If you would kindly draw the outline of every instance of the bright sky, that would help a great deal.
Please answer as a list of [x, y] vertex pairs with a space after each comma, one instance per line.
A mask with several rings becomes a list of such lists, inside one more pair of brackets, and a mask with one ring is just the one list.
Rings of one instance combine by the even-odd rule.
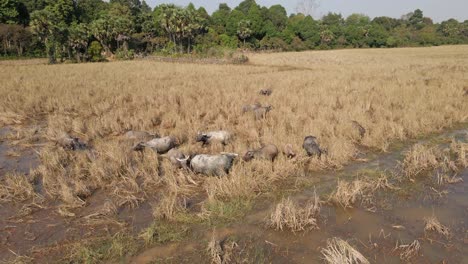
[[[435, 22], [440, 22], [449, 18], [454, 18], [460, 21], [468, 20], [468, 0], [317, 0], [319, 6], [314, 16], [319, 17], [330, 12], [341, 13], [345, 16], [355, 13], [363, 13], [371, 17], [380, 16], [388, 16], [398, 18], [402, 15], [412, 11], [418, 8], [423, 10], [425, 16], [433, 18]], [[218, 8], [219, 3], [227, 3], [232, 8], [239, 4], [242, 0], [145, 0], [153, 7], [158, 4], [165, 3], [174, 3], [178, 5], [185, 6], [190, 2], [194, 3], [197, 7], [204, 6], [210, 14]], [[297, 3], [302, 0], [292, 0], [288, 1], [282, 0], [257, 0], [257, 3], [263, 6], [270, 6], [276, 4], [281, 4], [287, 9], [289, 13], [296, 12]]]

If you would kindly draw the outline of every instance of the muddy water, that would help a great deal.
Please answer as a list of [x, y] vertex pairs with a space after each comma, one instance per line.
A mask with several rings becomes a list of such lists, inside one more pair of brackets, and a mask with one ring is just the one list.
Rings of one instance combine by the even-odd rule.
[[[238, 242], [241, 254], [248, 252], [248, 263], [322, 263], [320, 249], [326, 245], [326, 240], [333, 237], [339, 237], [348, 241], [373, 263], [401, 263], [397, 252], [392, 251], [397, 242], [408, 244], [417, 239], [421, 242], [422, 252], [412, 263], [439, 263], [444, 260], [449, 263], [468, 263], [468, 222], [468, 169], [458, 175], [466, 179], [462, 183], [440, 187], [428, 182], [420, 181], [411, 184], [410, 193], [385, 193], [379, 194], [375, 213], [368, 211], [362, 206], [346, 210], [328, 205], [324, 206], [319, 221], [320, 229], [295, 235], [287, 231], [279, 232], [264, 228], [264, 221], [278, 201], [278, 197], [268, 197], [259, 201], [245, 219], [229, 226], [216, 229], [215, 234], [218, 239], [232, 238]], [[107, 225], [89, 225], [84, 219], [106, 200], [105, 194], [97, 192], [88, 201], [88, 206], [76, 213], [76, 218], [64, 218], [58, 214], [56, 204], [43, 204], [44, 208], [31, 208], [33, 212], [25, 217], [18, 216], [22, 205], [0, 205], [0, 260], [5, 257], [12, 257], [11, 249], [18, 254], [28, 254], [32, 248], [51, 247], [111, 233], [118, 231], [119, 226]], [[322, 197], [336, 187], [337, 178], [352, 179], [356, 174], [368, 171], [393, 171], [408, 147], [418, 141], [396, 144], [388, 153], [378, 154], [374, 153], [366, 156], [367, 161], [352, 163], [339, 172], [313, 173], [307, 176], [316, 185], [290, 195], [292, 199], [302, 201], [311, 198], [316, 190]], [[166, 263], [207, 263], [206, 246], [213, 233], [212, 227], [196, 227], [188, 241], [152, 248], [127, 261], [131, 263], [149, 263], [155, 261]], [[6, 172], [18, 171], [26, 173], [37, 165], [37, 159], [34, 153], [29, 154], [19, 149], [20, 157], [15, 157], [8, 154], [14, 147], [0, 141], [0, 177]], [[125, 209], [120, 210], [118, 220], [133, 227], [137, 233], [152, 222], [152, 217], [149, 203], [145, 203], [136, 210]], [[441, 237], [425, 237], [423, 218], [435, 214], [443, 224], [450, 227], [454, 236], [449, 239]], [[422, 141], [445, 146], [453, 138], [463, 141], [467, 141], [468, 130], [464, 129], [437, 136], [431, 136]], [[49, 252], [38, 251], [33, 250], [32, 255], [38, 262], [47, 262]], [[448, 194], [440, 197], [428, 188], [434, 186], [439, 190], [448, 190]], [[402, 231], [392, 226], [403, 226]], [[59, 258], [62, 253], [58, 252], [54, 259]], [[0, 133], [10, 133], [5, 128]]]
[[13, 130], [8, 127], [0, 128], [0, 178], [7, 173], [12, 173], [16, 172], [22, 174], [28, 174], [30, 170], [38, 166], [39, 162], [37, 154], [32, 148], [26, 149], [16, 146], [12, 146], [5, 140], [1, 140], [9, 134], [13, 133]]
[[[223, 228], [217, 228], [215, 232], [217, 239], [235, 238], [249, 247], [242, 252], [252, 252], [263, 257], [254, 261], [249, 257], [250, 262], [283, 263], [322, 263], [320, 249], [326, 245], [327, 238], [338, 237], [346, 240], [364, 255], [372, 263], [406, 263], [399, 258], [399, 251], [394, 250], [397, 244], [409, 244], [417, 239], [422, 246], [419, 255], [411, 260], [412, 263], [468, 263], [468, 169], [458, 173], [465, 180], [458, 184], [439, 186], [428, 180], [418, 180], [410, 186], [398, 186], [412, 191], [402, 193], [397, 191], [382, 192], [376, 195], [376, 210], [367, 210], [358, 204], [355, 208], [346, 210], [329, 205], [323, 206], [319, 222], [320, 229], [294, 235], [288, 231], [276, 231], [265, 228], [264, 222], [276, 204], [269, 199], [259, 202], [256, 206], [242, 222]], [[312, 198], [315, 190], [323, 196], [336, 186], [337, 178], [349, 179], [364, 171], [394, 171], [403, 154], [412, 144], [405, 147], [397, 146], [390, 153], [369, 155], [367, 162], [351, 164], [338, 172], [324, 173], [315, 173], [310, 176], [316, 178], [316, 186], [291, 195], [292, 199], [300, 201]], [[206, 246], [212, 235], [212, 230], [198, 230], [193, 241], [152, 248], [132, 259], [130, 263], [148, 263], [153, 261], [165, 263], [207, 263]], [[449, 144], [451, 138], [466, 142], [468, 141], [468, 129], [464, 129], [421, 140], [420, 143], [435, 143], [443, 147]], [[440, 222], [450, 228], [452, 236], [448, 238], [424, 232], [424, 217], [436, 216]], [[431, 187], [439, 191], [448, 191], [441, 195], [431, 189]]]

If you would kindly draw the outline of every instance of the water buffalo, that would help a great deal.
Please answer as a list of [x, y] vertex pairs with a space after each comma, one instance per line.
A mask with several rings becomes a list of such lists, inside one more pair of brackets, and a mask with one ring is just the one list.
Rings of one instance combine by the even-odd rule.
[[243, 157], [244, 162], [245, 161], [249, 161], [253, 159], [262, 159], [267, 160], [274, 161], [278, 154], [278, 149], [276, 145], [270, 144], [268, 144], [256, 150], [248, 150]]
[[193, 172], [203, 174], [209, 176], [220, 176], [228, 174], [233, 164], [234, 159], [239, 155], [235, 154], [227, 153], [223, 153], [218, 155], [207, 155], [203, 154], [197, 155], [183, 159], [178, 159], [184, 166], [192, 170]]
[[273, 91], [270, 89], [261, 89], [259, 92], [260, 95], [269, 96], [271, 95]]
[[83, 150], [87, 148], [87, 144], [79, 140], [79, 138], [74, 138], [65, 133], [56, 140], [56, 143], [65, 149], [74, 150]]
[[134, 131], [133, 130], [126, 132], [125, 135], [124, 134], [125, 138], [132, 140], [147, 141], [151, 140], [152, 139], [157, 138], [160, 136], [156, 134], [152, 134], [145, 131]]
[[318, 156], [316, 157], [320, 158], [322, 154], [322, 150], [321, 150], [319, 145], [316, 141], [317, 138], [313, 136], [306, 136], [303, 143], [303, 147], [307, 153], [308, 156], [313, 157]]
[[244, 105], [242, 108], [242, 113], [244, 113], [254, 111], [256, 111], [254, 110], [263, 106], [261, 104], [257, 102], [257, 103], [249, 105]]
[[366, 129], [360, 124], [356, 121], [353, 120], [352, 123], [352, 125], [359, 133], [360, 138], [363, 138], [364, 137], [366, 133]]
[[261, 107], [254, 109], [255, 118], [256, 120], [260, 120], [266, 118], [267, 113], [273, 109], [273, 107], [271, 106], [264, 106], [266, 107]]
[[213, 132], [201, 133], [199, 132], [196, 138], [196, 142], [202, 142], [204, 146], [205, 145], [210, 144], [214, 142], [218, 142], [224, 144], [222, 145], [227, 145], [231, 139], [232, 137], [231, 133], [227, 131], [211, 131]]
[[297, 156], [296, 155], [296, 154], [294, 150], [292, 145], [290, 144], [286, 144], [284, 147], [283, 153], [286, 157], [291, 159]]
[[165, 136], [167, 137], [155, 138], [146, 142], [141, 142], [137, 144], [134, 148], [135, 151], [141, 151], [146, 147], [153, 149], [153, 150], [159, 154], [164, 154], [166, 153], [177, 146], [177, 140], [173, 137], [169, 136]]
[[185, 166], [179, 161], [184, 159], [187, 157], [178, 149], [174, 148], [170, 150], [169, 150], [167, 154], [163, 154], [162, 157], [166, 158], [177, 168], [182, 168]]

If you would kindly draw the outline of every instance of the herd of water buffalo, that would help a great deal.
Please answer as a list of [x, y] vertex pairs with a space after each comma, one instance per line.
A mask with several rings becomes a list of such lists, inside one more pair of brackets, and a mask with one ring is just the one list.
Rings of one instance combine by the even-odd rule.
[[[229, 173], [235, 159], [240, 155], [233, 153], [222, 153], [214, 155], [204, 154], [185, 155], [178, 148], [177, 138], [170, 136], [162, 136], [144, 131], [134, 131], [132, 130], [125, 133], [124, 138], [138, 142], [133, 148], [134, 151], [142, 151], [146, 148], [151, 149], [162, 156], [166, 158], [177, 168], [183, 168], [191, 171], [209, 176], [221, 176]], [[199, 132], [195, 138], [196, 142], [200, 142], [204, 146], [212, 144], [228, 145], [234, 137], [230, 131], [213, 131], [203, 133]], [[249, 150], [243, 155], [242, 159], [247, 162], [253, 159], [261, 159], [273, 162], [279, 154], [278, 146], [271, 144], [267, 144], [258, 149]], [[306, 136], [302, 146], [309, 157], [315, 157], [320, 158], [326, 151], [322, 149], [314, 136]], [[76, 138], [65, 134], [56, 141], [61, 146], [66, 149], [75, 150], [82, 150], [88, 148], [87, 144]], [[242, 113], [253, 112], [255, 119], [263, 119], [272, 108], [271, 106], [266, 106], [256, 103], [257, 104], [243, 106]], [[294, 158], [296, 154], [292, 145], [288, 144], [284, 146], [283, 154], [289, 158]], [[358, 123], [353, 120], [353, 125], [357, 130], [362, 138], [367, 131]], [[261, 95], [269, 96], [273, 93], [271, 89], [264, 89], [259, 92]]]

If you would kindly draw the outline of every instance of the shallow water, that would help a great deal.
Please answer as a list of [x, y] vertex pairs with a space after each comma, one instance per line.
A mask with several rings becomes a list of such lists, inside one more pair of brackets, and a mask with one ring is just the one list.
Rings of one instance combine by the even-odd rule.
[[1, 140], [1, 139], [14, 131], [8, 127], [0, 128], [0, 178], [7, 173], [11, 173], [28, 174], [31, 170], [39, 165], [39, 161], [38, 157], [36, 153], [33, 149], [23, 149], [17, 146], [12, 146], [8, 144], [7, 140]]
[[[320, 249], [326, 245], [327, 238], [338, 237], [346, 240], [366, 257], [372, 263], [404, 263], [394, 249], [397, 244], [409, 244], [418, 238], [422, 246], [419, 255], [411, 260], [412, 263], [468, 263], [468, 168], [458, 174], [465, 180], [458, 184], [438, 186], [429, 180], [417, 180], [410, 188], [419, 190], [404, 196], [393, 193], [378, 193], [376, 212], [368, 211], [358, 204], [355, 208], [346, 210], [330, 205], [323, 206], [319, 221], [320, 230], [314, 230], [304, 233], [294, 234], [288, 231], [276, 231], [266, 228], [264, 222], [276, 204], [269, 199], [259, 202], [243, 221], [225, 228], [214, 230], [219, 241], [234, 236], [242, 243], [248, 243], [249, 250], [266, 251], [271, 255], [262, 260], [267, 263], [322, 263]], [[368, 155], [368, 162], [350, 164], [338, 172], [322, 173], [313, 173], [310, 177], [316, 178], [316, 186], [299, 192], [290, 196], [293, 200], [302, 201], [312, 198], [315, 190], [320, 194], [328, 193], [336, 184], [337, 178], [353, 178], [357, 173], [371, 170], [386, 171], [394, 171], [404, 153], [411, 145], [394, 150], [388, 153]], [[212, 231], [200, 230], [203, 243], [195, 241], [152, 248], [131, 260], [132, 263], [148, 263], [154, 260], [171, 263], [207, 262], [205, 248], [212, 235]], [[441, 147], [447, 146], [450, 138], [467, 142], [468, 130], [462, 129], [441, 135], [424, 139], [413, 143], [436, 143]], [[424, 217], [436, 216], [440, 222], [450, 228], [452, 236], [448, 238], [424, 232]], [[441, 197], [429, 188], [448, 191], [448, 194]]]
[[[242, 249], [240, 255], [249, 252], [248, 261], [256, 263], [322, 263], [320, 251], [326, 244], [327, 239], [338, 237], [346, 240], [368, 258], [373, 263], [401, 263], [398, 253], [393, 250], [397, 242], [407, 244], [417, 239], [421, 242], [422, 249], [419, 256], [411, 263], [468, 263], [468, 195], [468, 170], [463, 170], [458, 176], [463, 177], [464, 182], [435, 188], [449, 191], [447, 195], [440, 197], [428, 187], [436, 186], [430, 182], [420, 180], [408, 187], [413, 191], [405, 195], [383, 192], [377, 195], [375, 212], [368, 211], [362, 206], [356, 205], [354, 209], [344, 209], [329, 205], [323, 206], [319, 222], [320, 229], [302, 233], [294, 234], [288, 231], [279, 232], [266, 228], [264, 223], [278, 200], [271, 197], [261, 198], [243, 220], [225, 227], [217, 228], [214, 233], [218, 239], [234, 238]], [[119, 227], [111, 224], [88, 225], [84, 217], [93, 213], [106, 199], [105, 193], [97, 191], [87, 201], [88, 205], [75, 213], [77, 217], [65, 218], [58, 214], [56, 204], [50, 203], [44, 205], [44, 209], [32, 208], [32, 212], [25, 217], [18, 216], [22, 205], [0, 205], [0, 259], [13, 256], [10, 249], [19, 254], [27, 254], [31, 248], [52, 247], [58, 243], [62, 245], [70, 241], [86, 239], [119, 231]], [[445, 147], [453, 137], [461, 141], [468, 141], [468, 129], [462, 129], [412, 142], [404, 145], [397, 144], [387, 153], [372, 153], [365, 156], [368, 161], [351, 163], [338, 172], [310, 172], [308, 176], [315, 185], [289, 195], [293, 200], [304, 201], [313, 197], [315, 190], [323, 199], [336, 185], [337, 179], [352, 179], [356, 174], [377, 171], [394, 171], [405, 151], [415, 143], [422, 142], [430, 142]], [[133, 263], [149, 263], [155, 261], [166, 263], [207, 263], [206, 246], [213, 233], [213, 229], [205, 226], [195, 228], [187, 241], [149, 248], [126, 262]], [[0, 164], [5, 164], [0, 174], [15, 171], [26, 173], [37, 165], [37, 157], [24, 151], [20, 157], [11, 157], [6, 154], [12, 147], [1, 141], [0, 146]], [[150, 204], [146, 202], [137, 209], [124, 208], [119, 211], [117, 220], [127, 223], [137, 233], [153, 221]], [[453, 236], [449, 239], [442, 237], [425, 235], [423, 218], [434, 215], [445, 225], [451, 229]], [[47, 262], [47, 253], [38, 251], [32, 255], [41, 262]], [[393, 227], [398, 225], [405, 227], [399, 231]], [[10, 133], [2, 128], [1, 133]]]

